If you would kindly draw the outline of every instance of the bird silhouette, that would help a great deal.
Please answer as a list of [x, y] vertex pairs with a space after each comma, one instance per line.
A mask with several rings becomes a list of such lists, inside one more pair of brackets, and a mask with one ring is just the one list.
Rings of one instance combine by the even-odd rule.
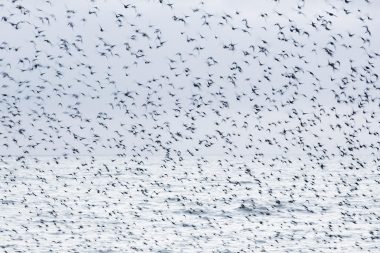
[[0, 3], [0, 80], [0, 190], [1, 252], [176, 252], [379, 252], [379, 150], [380, 98], [378, 36], [376, 29], [378, 3], [365, 0], [359, 3], [352, 1], [307, 2], [302, 0], [239, 2], [185, 2], [164, 0], [136, 1], [115, 0], [61, 1], [36, 0], [32, 3], [25, 0], [8, 0]]

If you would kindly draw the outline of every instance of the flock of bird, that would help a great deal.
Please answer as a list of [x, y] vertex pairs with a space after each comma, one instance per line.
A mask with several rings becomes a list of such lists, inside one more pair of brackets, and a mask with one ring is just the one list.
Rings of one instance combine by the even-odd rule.
[[377, 20], [373, 15], [380, 7], [374, 2], [341, 0], [321, 1], [287, 0], [255, 1], [240, 9], [227, 1], [180, 2], [164, 0], [134, 1], [122, 0], [50, 1], [5, 0], [0, 2], [0, 131], [0, 252], [178, 252], [379, 252], [380, 244], [380, 117], [379, 52], [380, 38], [376, 31]]

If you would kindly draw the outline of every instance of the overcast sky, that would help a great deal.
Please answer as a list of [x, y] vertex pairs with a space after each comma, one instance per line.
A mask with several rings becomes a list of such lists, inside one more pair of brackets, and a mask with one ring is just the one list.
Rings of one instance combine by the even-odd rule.
[[[158, 139], [173, 150], [185, 152], [199, 147], [201, 154], [224, 154], [229, 146], [237, 155], [261, 152], [284, 154], [284, 147], [290, 147], [290, 153], [302, 153], [297, 138], [301, 137], [311, 144], [321, 143], [332, 153], [336, 152], [336, 146], [346, 142], [344, 131], [330, 130], [329, 125], [342, 124], [347, 134], [364, 124], [376, 130], [378, 117], [378, 99], [358, 109], [358, 101], [338, 104], [334, 96], [343, 78], [349, 76], [353, 65], [361, 73], [351, 77], [345, 90], [347, 96], [357, 97], [369, 87], [373, 99], [380, 94], [364, 80], [375, 80], [374, 73], [378, 73], [378, 57], [368, 57], [379, 51], [380, 38], [376, 28], [380, 26], [376, 15], [380, 9], [379, 2], [356, 1], [346, 4], [342, 1], [263, 1], [175, 1], [172, 7], [167, 1], [162, 4], [157, 1], [71, 1], [38, 1], [5, 1], [1, 3], [0, 14], [3, 18], [0, 24], [2, 32], [0, 58], [2, 94], [0, 113], [2, 119], [0, 141], [2, 154], [24, 154], [26, 149], [29, 155], [52, 155], [70, 153], [74, 147], [82, 154], [112, 154], [137, 152], [151, 154], [166, 153], [163, 149], [153, 151]], [[352, 118], [356, 125], [343, 125], [347, 118], [324, 114], [316, 126], [310, 123], [315, 114], [322, 113], [321, 108], [326, 112], [332, 112], [334, 107], [342, 114], [358, 111]], [[307, 126], [307, 131], [288, 139], [280, 134], [284, 129], [297, 129], [301, 121], [290, 117], [294, 111], [301, 114]], [[213, 147], [207, 148], [198, 143], [212, 135], [216, 136]], [[361, 142], [370, 144], [374, 141], [371, 135], [359, 131]], [[233, 144], [227, 144], [221, 139], [216, 130], [228, 135]], [[366, 111], [375, 113], [375, 121], [366, 124]], [[281, 147], [265, 144], [264, 137], [278, 142]], [[294, 73], [299, 78], [296, 84], [286, 76]], [[372, 66], [368, 73], [362, 68], [371, 62]], [[339, 70], [332, 69], [328, 62], [335, 62]], [[230, 82], [228, 76], [236, 76], [235, 85]], [[287, 106], [282, 106], [295, 97], [297, 101]], [[170, 132], [184, 135], [173, 139]], [[328, 56], [326, 49], [334, 50], [333, 56]], [[260, 96], [252, 96], [252, 89], [256, 89]], [[230, 44], [234, 44], [235, 50], [225, 49]], [[251, 143], [257, 150], [245, 149]], [[211, 56], [216, 64], [208, 66]], [[197, 131], [185, 130], [192, 125]], [[228, 101], [228, 107], [223, 107], [222, 101]], [[194, 87], [194, 83], [201, 83], [201, 88]], [[125, 93], [131, 94], [134, 98], [124, 97]], [[268, 49], [266, 53], [260, 51], [260, 47]], [[366, 25], [372, 35], [366, 33]], [[278, 37], [288, 38], [286, 42]], [[206, 86], [211, 79], [212, 85]], [[251, 54], [244, 56], [244, 51]]]

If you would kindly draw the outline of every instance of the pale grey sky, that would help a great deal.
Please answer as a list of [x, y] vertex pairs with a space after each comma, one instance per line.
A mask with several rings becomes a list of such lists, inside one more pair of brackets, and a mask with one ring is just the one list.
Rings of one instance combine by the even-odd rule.
[[[379, 120], [378, 103], [379, 91], [364, 81], [377, 79], [373, 74], [378, 72], [378, 57], [373, 57], [379, 50], [378, 18], [379, 2], [367, 3], [360, 1], [345, 4], [341, 1], [307, 1], [304, 7], [296, 9], [300, 1], [207, 1], [203, 4], [197, 1], [175, 1], [172, 8], [157, 1], [55, 1], [51, 3], [41, 0], [33, 1], [4, 2], [0, 8], [0, 15], [7, 18], [0, 23], [2, 33], [0, 57], [2, 88], [1, 113], [2, 119], [0, 141], [2, 154], [18, 154], [53, 155], [72, 152], [73, 147], [81, 154], [113, 154], [122, 153], [161, 154], [165, 152], [159, 143], [175, 152], [199, 149], [198, 154], [252, 154], [261, 152], [286, 155], [284, 148], [290, 148], [287, 152], [302, 155], [306, 152], [321, 153], [324, 147], [330, 154], [337, 154], [336, 145], [346, 145], [346, 135], [357, 129], [361, 143], [376, 144], [370, 134], [361, 130], [361, 123], [375, 131]], [[349, 77], [345, 90], [346, 100], [351, 96], [358, 99], [349, 103], [337, 103], [334, 94], [345, 77]], [[324, 144], [322, 149], [302, 151], [299, 137], [314, 145]], [[359, 95], [363, 95], [366, 90], [374, 100], [359, 108]], [[339, 71], [333, 70], [327, 63], [339, 61]], [[280, 26], [287, 41], [277, 39]], [[330, 125], [342, 124], [343, 130], [331, 130]], [[353, 110], [359, 111], [348, 118], [342, 115]], [[207, 138], [215, 144], [211, 147], [203, 146]], [[225, 50], [229, 43], [235, 44], [236, 50]], [[285, 129], [295, 131], [287, 136], [280, 134]], [[278, 142], [278, 146], [268, 145], [265, 139]], [[208, 67], [209, 56], [218, 63]], [[234, 74], [236, 78], [235, 87], [228, 79]], [[174, 18], [186, 18], [186, 23], [175, 22]], [[293, 74], [297, 76], [299, 84], [288, 78]], [[350, 77], [352, 65], [359, 72]], [[371, 112], [375, 114], [373, 122], [367, 123]], [[156, 48], [160, 43], [156, 36], [162, 37], [163, 47]], [[245, 26], [247, 20], [249, 34], [241, 31]], [[342, 117], [334, 117], [333, 106]], [[371, 32], [371, 36], [365, 33], [365, 24]], [[296, 102], [282, 106], [295, 97]], [[335, 51], [331, 58], [326, 49]], [[293, 111], [303, 116], [299, 121]], [[268, 49], [267, 53], [260, 52], [260, 47]], [[321, 119], [315, 125], [315, 114]], [[130, 93], [134, 98], [126, 97], [124, 93]], [[223, 106], [222, 101], [228, 102], [228, 108]], [[296, 133], [299, 126], [305, 131]], [[253, 95], [253, 88], [261, 95]], [[246, 149], [250, 144], [257, 149]], [[26, 9], [16, 9], [19, 4]], [[371, 66], [367, 72], [363, 66]], [[181, 132], [182, 137], [172, 135]], [[243, 51], [251, 53], [244, 57]], [[206, 20], [210, 26], [202, 25]], [[207, 88], [207, 80], [212, 82]]]

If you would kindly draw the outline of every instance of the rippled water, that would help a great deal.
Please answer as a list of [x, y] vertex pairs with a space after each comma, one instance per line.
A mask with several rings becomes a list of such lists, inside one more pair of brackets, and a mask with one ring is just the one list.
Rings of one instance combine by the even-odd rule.
[[102, 158], [92, 162], [90, 158], [60, 160], [58, 164], [51, 158], [30, 158], [22, 161], [7, 159], [1, 162], [0, 241], [0, 252], [125, 252], [138, 251], [171, 252], [370, 252], [379, 252], [380, 238], [380, 206], [379, 167], [370, 162], [365, 168], [344, 169], [342, 165], [332, 163], [323, 168], [311, 165], [305, 168], [295, 165], [284, 166], [280, 164], [268, 167], [225, 161], [221, 158], [208, 162], [189, 160], [175, 164], [154, 162], [138, 165], [120, 159]]

